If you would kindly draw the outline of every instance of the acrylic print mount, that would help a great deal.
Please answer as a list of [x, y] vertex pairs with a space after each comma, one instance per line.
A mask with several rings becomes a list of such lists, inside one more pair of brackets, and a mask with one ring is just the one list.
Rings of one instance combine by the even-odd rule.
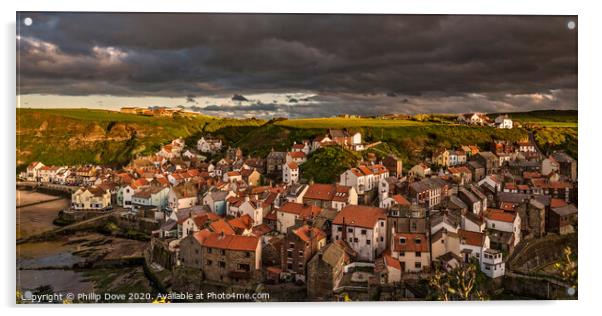
[[17, 22], [17, 171], [17, 303], [93, 303], [438, 300], [577, 299], [577, 43], [578, 21], [576, 16], [397, 15], [17, 12]]

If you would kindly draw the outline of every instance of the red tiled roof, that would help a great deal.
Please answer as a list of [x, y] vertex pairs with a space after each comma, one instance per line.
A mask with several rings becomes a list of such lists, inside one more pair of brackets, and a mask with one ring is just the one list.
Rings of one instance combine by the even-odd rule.
[[199, 243], [203, 244], [204, 240], [210, 235], [213, 234], [210, 230], [206, 229], [203, 229], [197, 232], [194, 232], [193, 236]]
[[286, 202], [277, 210], [283, 212], [297, 215], [304, 219], [316, 216], [321, 212], [321, 208], [317, 206], [291, 202]]
[[259, 238], [254, 236], [227, 235], [216, 233], [210, 233], [203, 241], [202, 245], [206, 247], [213, 248], [238, 251], [256, 251], [257, 247], [259, 243]]
[[294, 230], [293, 229], [293, 233], [299, 237], [302, 241], [308, 242], [313, 239], [313, 240], [318, 241], [322, 239], [326, 238], [326, 235], [321, 229], [309, 226], [310, 225], [304, 225]]
[[243, 230], [251, 228], [253, 225], [253, 219], [247, 214], [245, 214], [241, 216], [240, 217], [229, 220], [228, 223], [231, 227], [236, 228], [242, 229]]
[[349, 226], [362, 227], [366, 228], [373, 229], [376, 224], [379, 220], [386, 220], [386, 213], [384, 209], [380, 208], [373, 207], [361, 205], [348, 205], [341, 210], [336, 216], [332, 224], [342, 225], [344, 224]]
[[298, 169], [298, 167], [297, 163], [296, 163], [293, 161], [292, 161], [287, 164], [289, 168], [289, 169], [293, 170]]
[[516, 217], [516, 212], [510, 211], [506, 211], [499, 209], [488, 209], [488, 210], [485, 215], [486, 218], [490, 220], [499, 221], [510, 223], [513, 223]]
[[476, 246], [480, 247], [483, 246], [485, 235], [486, 234], [482, 233], [470, 231], [459, 229], [458, 231], [458, 235], [459, 237], [461, 242], [469, 245]]
[[384, 256], [383, 254], [384, 261], [387, 267], [389, 267], [393, 268], [397, 270], [401, 270], [401, 265], [399, 261], [394, 258], [390, 255], [389, 254], [385, 254]]
[[[429, 252], [429, 246], [427, 240], [426, 234], [416, 233], [396, 233], [394, 236], [394, 250], [399, 252], [401, 251], [406, 252]], [[401, 240], [405, 240], [402, 244]]]
[[552, 208], [556, 208], [561, 207], [568, 205], [568, 203], [564, 200], [560, 199], [552, 198], [550, 203], [550, 207]]
[[393, 195], [392, 198], [396, 203], [403, 206], [404, 205], [408, 206], [412, 204], [406, 199], [406, 198], [401, 195], [397, 194], [398, 195]]
[[227, 235], [233, 235], [236, 233], [233, 229], [225, 220], [220, 218], [220, 219], [215, 221], [210, 224], [210, 227], [214, 232], [219, 233], [223, 233]]
[[288, 152], [288, 155], [293, 158], [303, 158], [305, 157], [305, 153], [303, 152]]

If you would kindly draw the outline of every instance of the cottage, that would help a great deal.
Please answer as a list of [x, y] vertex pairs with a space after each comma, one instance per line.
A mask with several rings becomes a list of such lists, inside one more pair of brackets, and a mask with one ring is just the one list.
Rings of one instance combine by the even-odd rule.
[[75, 210], [106, 210], [112, 208], [111, 201], [111, 195], [109, 191], [96, 186], [92, 186], [90, 187], [84, 187], [80, 188], [75, 192], [71, 196], [71, 208]]
[[299, 179], [299, 167], [297, 163], [293, 161], [292, 161], [285, 163], [282, 168], [282, 176], [283, 182], [289, 185], [293, 184], [298, 183]]
[[172, 186], [168, 194], [168, 202], [167, 209], [173, 212], [176, 212], [180, 209], [191, 207], [198, 203], [198, 190], [196, 186], [192, 183], [184, 183], [174, 186]]
[[308, 186], [307, 190], [303, 196], [303, 203], [314, 205], [324, 208], [333, 208], [339, 210], [348, 205], [358, 205], [358, 195], [353, 187], [337, 185], [338, 184], [313, 184]]
[[207, 137], [208, 138], [202, 137], [197, 141], [197, 148], [200, 152], [209, 153], [215, 153], [222, 150], [222, 143], [221, 139], [217, 138]]
[[433, 177], [435, 178], [429, 178], [416, 182], [410, 184], [410, 196], [419, 204], [431, 209], [441, 203], [443, 197], [447, 196], [448, 184], [443, 180], [439, 178]]
[[391, 241], [391, 256], [400, 262], [401, 270], [403, 272], [421, 272], [424, 270], [429, 268], [431, 260], [429, 248], [429, 242], [426, 234], [414, 233], [397, 233], [393, 230], [393, 237]]
[[490, 240], [488, 236], [484, 233], [469, 231], [461, 229], [457, 231], [460, 241], [460, 252], [464, 262], [468, 263], [472, 257], [480, 261], [482, 254], [483, 250], [489, 248]]
[[512, 129], [513, 127], [513, 122], [510, 117], [506, 114], [502, 115], [500, 115], [495, 118], [495, 124], [496, 128], [505, 129]]
[[430, 167], [423, 163], [419, 163], [411, 168], [408, 173], [409, 178], [416, 178], [421, 179], [426, 177], [432, 174]]
[[261, 277], [261, 267], [262, 249], [260, 239], [254, 236], [250, 236], [228, 235], [220, 233], [210, 233], [201, 241], [202, 249], [201, 253], [202, 263], [201, 268], [207, 281], [218, 282], [223, 284], [238, 285], [252, 285], [259, 281]]
[[358, 260], [372, 262], [386, 249], [386, 227], [387, 217], [384, 209], [360, 205], [348, 205], [341, 210], [336, 216], [333, 222], [332, 229], [332, 237], [334, 241], [345, 241], [358, 255]]
[[319, 215], [322, 209], [321, 207], [315, 205], [303, 204], [297, 203], [285, 202], [276, 211], [277, 220], [276, 227], [277, 230], [282, 233], [287, 233], [288, 228], [293, 227], [296, 223], [296, 221], [300, 221], [304, 222], [312, 219]]
[[303, 225], [299, 227], [290, 227], [287, 232], [284, 242], [282, 244], [282, 261], [281, 266], [282, 270], [295, 275], [295, 279], [298, 280], [305, 281], [306, 271], [308, 261], [321, 249], [326, 245], [326, 234], [321, 230], [307, 225]]
[[316, 300], [327, 300], [332, 298], [333, 290], [339, 287], [340, 282], [343, 277], [343, 267], [350, 262], [350, 257], [345, 250], [345, 247], [339, 243], [335, 242], [327, 245], [320, 250], [307, 264], [307, 294], [309, 299]]

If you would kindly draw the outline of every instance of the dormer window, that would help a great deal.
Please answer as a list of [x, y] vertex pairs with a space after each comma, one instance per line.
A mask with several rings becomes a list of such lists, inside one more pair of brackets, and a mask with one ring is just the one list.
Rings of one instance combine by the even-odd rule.
[[405, 244], [406, 241], [405, 238], [400, 238], [399, 241], [400, 244]]

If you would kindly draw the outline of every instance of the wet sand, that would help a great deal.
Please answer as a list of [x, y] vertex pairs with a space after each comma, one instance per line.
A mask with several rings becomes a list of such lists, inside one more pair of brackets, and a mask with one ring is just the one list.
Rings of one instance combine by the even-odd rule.
[[[16, 239], [30, 236], [39, 233], [58, 227], [52, 224], [53, 220], [57, 217], [59, 211], [69, 206], [69, 199], [65, 198], [58, 200], [24, 207], [16, 209]], [[24, 205], [41, 201], [46, 201], [56, 199], [56, 196], [49, 195], [36, 192], [18, 190], [17, 193], [17, 206]]]

